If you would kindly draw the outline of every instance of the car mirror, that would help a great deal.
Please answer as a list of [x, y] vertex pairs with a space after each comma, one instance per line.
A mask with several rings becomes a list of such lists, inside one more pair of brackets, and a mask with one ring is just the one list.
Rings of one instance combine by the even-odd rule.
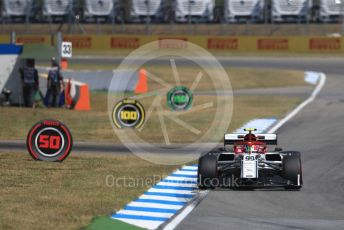
[[276, 147], [275, 150], [277, 152], [279, 152], [283, 150], [282, 148], [278, 147]]

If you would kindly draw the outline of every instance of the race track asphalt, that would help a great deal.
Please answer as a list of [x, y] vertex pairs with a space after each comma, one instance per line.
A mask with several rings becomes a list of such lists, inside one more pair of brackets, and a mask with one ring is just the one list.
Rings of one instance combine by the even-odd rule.
[[315, 229], [319, 230], [332, 229], [344, 229], [344, 139], [343, 135], [344, 123], [344, 73], [343, 61], [339, 62], [334, 60], [335, 66], [332, 61], [319, 60], [310, 65], [311, 61], [303, 61], [304, 67], [291, 60], [291, 63], [281, 63], [274, 67], [282, 68], [287, 67], [305, 70], [315, 70], [322, 71], [327, 74], [327, 81], [323, 89], [315, 100], [305, 108], [295, 117], [278, 130], [279, 144], [285, 150], [299, 150], [302, 155], [304, 187], [299, 191], [247, 191], [213, 190], [208, 195], [180, 224], [176, 229], [231, 229], [235, 230], [262, 229]]
[[[225, 67], [238, 67], [259, 68], [288, 69], [293, 70], [316, 71], [321, 71], [327, 73], [338, 74], [342, 74], [344, 68], [343, 63], [344, 63], [343, 58], [339, 57], [279, 57], [217, 57], [218, 62]], [[93, 56], [89, 57], [85, 56], [76, 56], [69, 60], [71, 64], [84, 64], [109, 65], [113, 64], [115, 67], [123, 61], [123, 57], [99, 56]], [[166, 58], [162, 58], [158, 59], [155, 59], [149, 62], [149, 64], [156, 65], [170, 65], [170, 60]], [[176, 59], [175, 61], [177, 66], [180, 65], [194, 65], [193, 61], [184, 60], [186, 59]], [[192, 60], [199, 61], [202, 65], [202, 59], [196, 57]], [[135, 60], [131, 60], [132, 64], [139, 63]], [[205, 65], [208, 62], [203, 61]]]

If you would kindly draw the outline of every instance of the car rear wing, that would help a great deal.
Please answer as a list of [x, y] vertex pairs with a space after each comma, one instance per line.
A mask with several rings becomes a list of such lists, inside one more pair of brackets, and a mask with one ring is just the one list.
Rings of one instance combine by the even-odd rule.
[[[268, 144], [266, 145], [277, 145], [277, 135], [275, 134], [255, 134], [257, 138], [257, 142], [258, 141]], [[243, 141], [246, 134], [225, 134], [224, 137], [224, 145], [233, 145], [236, 143], [234, 142]]]

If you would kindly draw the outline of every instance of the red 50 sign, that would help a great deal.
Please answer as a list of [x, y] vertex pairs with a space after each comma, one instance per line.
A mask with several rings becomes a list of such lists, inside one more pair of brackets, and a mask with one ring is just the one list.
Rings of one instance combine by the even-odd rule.
[[63, 161], [69, 154], [72, 148], [72, 137], [70, 132], [66, 126], [62, 123], [58, 121], [52, 120], [44, 120], [46, 121], [41, 121], [34, 125], [29, 132], [27, 139], [27, 147], [30, 154], [33, 158], [37, 160], [52, 161]]
[[61, 137], [60, 136], [56, 136], [40, 135], [39, 140], [39, 148], [59, 149], [61, 141]]

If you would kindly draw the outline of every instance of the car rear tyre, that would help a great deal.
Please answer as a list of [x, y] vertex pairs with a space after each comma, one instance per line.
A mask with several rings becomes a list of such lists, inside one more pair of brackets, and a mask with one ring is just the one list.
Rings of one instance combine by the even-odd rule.
[[216, 187], [219, 181], [218, 180], [218, 172], [217, 168], [218, 164], [217, 156], [215, 155], [210, 154], [206, 154], [199, 159], [198, 170], [198, 186], [203, 189]]
[[287, 155], [283, 157], [283, 177], [291, 183], [284, 187], [287, 189], [294, 190], [299, 190], [302, 186], [302, 170], [301, 159], [299, 156], [293, 155]]

